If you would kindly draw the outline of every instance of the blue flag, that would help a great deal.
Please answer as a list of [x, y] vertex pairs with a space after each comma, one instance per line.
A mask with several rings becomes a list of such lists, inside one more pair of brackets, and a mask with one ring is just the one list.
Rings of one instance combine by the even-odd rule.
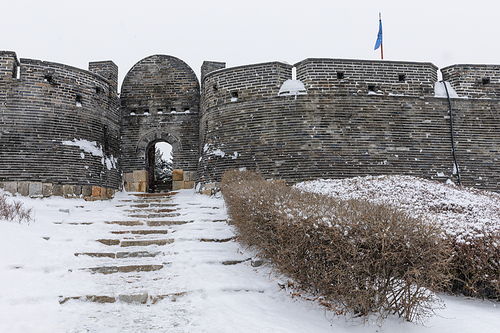
[[379, 21], [379, 29], [376, 42], [374, 49], [375, 50], [377, 50], [382, 44], [382, 27], [382, 23], [380, 19]]

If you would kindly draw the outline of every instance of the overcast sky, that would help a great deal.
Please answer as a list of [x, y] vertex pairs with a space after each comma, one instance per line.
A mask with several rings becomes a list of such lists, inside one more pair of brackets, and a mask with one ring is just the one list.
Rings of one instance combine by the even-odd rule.
[[500, 1], [430, 0], [407, 1], [403, 0], [290, 0], [286, 1], [266, 0], [172, 0], [4, 0], [1, 5], [0, 34], [0, 50], [16, 51], [18, 57], [44, 60], [62, 63], [86, 69], [89, 61], [112, 60], [119, 66], [120, 84], [127, 71], [139, 60], [153, 54], [165, 54], [175, 56], [185, 61], [199, 75], [201, 65], [204, 60], [225, 61], [228, 67], [278, 60], [293, 64], [306, 58], [321, 57], [355, 59], [380, 59], [380, 52], [373, 50], [378, 30], [378, 12], [382, 13], [384, 40], [384, 56], [386, 60], [431, 62], [441, 68], [452, 64], [475, 63], [500, 64]]

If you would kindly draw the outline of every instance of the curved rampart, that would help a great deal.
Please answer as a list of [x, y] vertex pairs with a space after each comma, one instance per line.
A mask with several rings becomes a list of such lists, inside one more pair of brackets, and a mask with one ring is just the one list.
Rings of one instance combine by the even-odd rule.
[[484, 98], [496, 99], [500, 98], [500, 65], [482, 65], [460, 64], [446, 67], [441, 70], [443, 76], [443, 80], [448, 81], [453, 87], [459, 96], [471, 98]]
[[[20, 75], [2, 75], [1, 88], [5, 93], [0, 96], [0, 179], [11, 191], [14, 186], [19, 193], [35, 195], [48, 194], [62, 194], [63, 186], [66, 195], [91, 195], [91, 186], [115, 189], [119, 188], [121, 181], [118, 163], [119, 151], [119, 122], [118, 99], [110, 81], [95, 73], [61, 64], [21, 58], [19, 65]], [[14, 54], [2, 53], [1, 58], [16, 58]]]
[[[277, 92], [261, 98], [242, 99], [232, 102], [226, 98], [218, 100], [211, 97], [211, 102], [204, 104], [201, 122], [204, 127], [202, 134], [203, 147], [198, 169], [199, 180], [204, 183], [218, 182], [226, 169], [245, 168], [261, 171], [267, 179], [283, 179], [290, 183], [304, 180], [322, 178], [341, 178], [370, 175], [405, 174], [443, 181], [450, 179], [456, 181], [454, 173], [448, 103], [446, 99], [435, 98], [430, 90], [434, 83], [435, 66], [423, 64], [429, 68], [428, 82], [420, 84], [414, 82], [415, 90], [401, 94], [394, 94], [387, 91], [373, 94], [366, 90], [353, 93], [348, 89], [343, 91], [315, 89], [312, 81], [313, 75], [302, 72], [298, 64], [296, 77], [306, 83], [307, 95], [280, 97]], [[498, 101], [484, 100], [453, 99], [455, 146], [463, 184], [495, 191], [500, 191], [500, 175], [494, 170], [500, 156], [498, 149], [499, 111]], [[229, 70], [220, 70], [206, 76], [212, 80]], [[399, 63], [393, 73], [398, 73]], [[210, 89], [210, 84], [205, 83], [206, 89]]]

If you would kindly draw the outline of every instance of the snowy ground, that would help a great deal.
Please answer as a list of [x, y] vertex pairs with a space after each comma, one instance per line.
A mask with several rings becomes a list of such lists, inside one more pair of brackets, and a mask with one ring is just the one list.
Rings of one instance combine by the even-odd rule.
[[[216, 242], [206, 240], [226, 240], [234, 235], [231, 227], [224, 222], [226, 215], [222, 199], [203, 196], [183, 189], [167, 203], [177, 210], [168, 217], [144, 216], [133, 207], [142, 202], [136, 196], [119, 193], [112, 201], [88, 202], [81, 199], [50, 198], [46, 199], [17, 198], [34, 208], [36, 221], [28, 225], [0, 220], [0, 332], [253, 332], [496, 332], [500, 331], [500, 303], [443, 296], [447, 308], [441, 311], [424, 326], [400, 322], [399, 318], [390, 318], [382, 328], [371, 322], [366, 324], [343, 317], [335, 317], [313, 302], [291, 296], [279, 286], [284, 280], [273, 275], [268, 267], [252, 267], [250, 260], [237, 263], [253, 256], [234, 241]], [[121, 245], [129, 238], [150, 239], [168, 238], [174, 241], [165, 245], [138, 246], [135, 251], [159, 254], [155, 257], [114, 259], [106, 257], [75, 256], [75, 253], [116, 253], [131, 249], [113, 245], [104, 245], [97, 239], [112, 239], [121, 237]], [[129, 231], [143, 229], [147, 226], [129, 226], [105, 223], [112, 221], [133, 221], [152, 222], [164, 220], [189, 222], [181, 225], [171, 224], [153, 228], [158, 230], [165, 229], [168, 234], [160, 234], [130, 237]], [[161, 269], [149, 272], [139, 271], [108, 274], [92, 273], [88, 268], [136, 265], [162, 265]], [[98, 303], [75, 298], [87, 295], [107, 296], [117, 300], [113, 303]], [[147, 295], [145, 304], [127, 302], [121, 295]]]

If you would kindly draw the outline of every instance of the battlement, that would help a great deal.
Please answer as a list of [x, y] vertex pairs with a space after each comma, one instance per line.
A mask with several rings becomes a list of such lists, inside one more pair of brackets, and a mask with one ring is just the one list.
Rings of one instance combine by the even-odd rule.
[[480, 65], [460, 64], [446, 67], [441, 70], [444, 81], [449, 81], [459, 96], [473, 98], [488, 98], [495, 99], [500, 98], [500, 65]]
[[10, 82], [13, 78], [17, 78], [18, 74], [19, 62], [16, 53], [11, 51], [0, 51], [0, 84], [3, 83]]
[[437, 80], [437, 67], [431, 63], [356, 60], [336, 59], [310, 58], [295, 64], [297, 72], [297, 79], [305, 84], [308, 93], [318, 93], [369, 94], [400, 95], [413, 96], [434, 96], [434, 84]]
[[89, 68], [88, 66], [89, 71], [97, 74], [105, 78], [109, 81], [109, 84], [113, 87], [115, 92], [117, 91], [118, 83], [118, 66], [112, 61], [97, 61], [95, 62], [89, 62]]

